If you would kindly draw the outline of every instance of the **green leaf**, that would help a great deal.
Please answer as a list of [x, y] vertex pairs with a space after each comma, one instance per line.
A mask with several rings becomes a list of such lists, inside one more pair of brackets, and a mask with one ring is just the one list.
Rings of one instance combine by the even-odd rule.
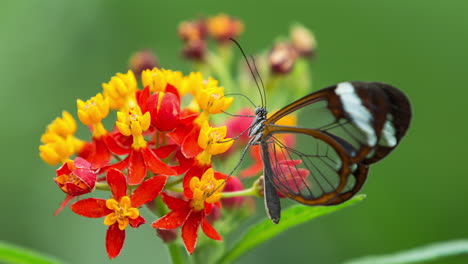
[[17, 246], [0, 240], [0, 263], [23, 264], [58, 264], [65, 263], [57, 259], [35, 251]]
[[386, 255], [370, 256], [360, 258], [345, 262], [345, 264], [387, 264], [420, 263], [420, 262], [432, 260], [443, 257], [459, 255], [460, 254], [468, 254], [468, 240], [456, 240], [454, 241], [449, 241], [436, 243], [421, 247], [413, 249]]
[[287, 230], [292, 227], [308, 221], [320, 216], [331, 213], [356, 203], [364, 199], [366, 195], [358, 195], [346, 202], [342, 204], [334, 206], [320, 206], [312, 207], [301, 205], [292, 206], [286, 210], [283, 211], [281, 221], [279, 224], [275, 225], [268, 219], [262, 221], [250, 228], [242, 239], [230, 250], [222, 257], [218, 263], [231, 263], [251, 249], [272, 238], [282, 232]]

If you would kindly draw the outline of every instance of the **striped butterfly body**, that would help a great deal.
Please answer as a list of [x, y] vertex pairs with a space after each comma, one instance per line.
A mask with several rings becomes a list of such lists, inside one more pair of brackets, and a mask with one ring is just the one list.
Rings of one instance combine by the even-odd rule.
[[[259, 144], [264, 167], [264, 193], [266, 210], [273, 223], [279, 223], [281, 212], [279, 194], [306, 205], [337, 205], [349, 199], [360, 190], [366, 180], [370, 165], [382, 159], [397, 146], [409, 127], [411, 116], [411, 108], [408, 98], [398, 89], [388, 84], [372, 82], [343, 82], [308, 95], [286, 106], [267, 118], [267, 110], [261, 106], [256, 109], [256, 117], [250, 127], [249, 135], [251, 138], [248, 146]], [[299, 110], [307, 114], [307, 125], [303, 127], [284, 126], [279, 124], [281, 119]], [[294, 139], [301, 144], [293, 144]]]

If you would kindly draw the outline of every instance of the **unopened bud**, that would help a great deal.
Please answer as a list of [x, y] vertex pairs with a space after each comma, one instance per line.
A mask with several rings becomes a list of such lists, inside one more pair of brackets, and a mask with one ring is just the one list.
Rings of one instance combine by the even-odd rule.
[[296, 25], [291, 28], [291, 38], [292, 44], [299, 54], [301, 56], [310, 57], [314, 55], [316, 48], [317, 45], [316, 40], [312, 32], [306, 28], [300, 25]]
[[198, 61], [202, 61], [204, 59], [206, 52], [207, 47], [205, 41], [201, 39], [193, 39], [188, 41], [187, 41], [183, 49], [182, 53], [184, 57], [190, 60]]
[[140, 51], [133, 54], [129, 61], [129, 68], [134, 72], [136, 76], [140, 76], [142, 71], [147, 69], [151, 69], [155, 67], [159, 67], [159, 62], [156, 56], [152, 51], [148, 49], [145, 49]]
[[205, 39], [205, 38], [207, 34], [207, 29], [206, 22], [203, 18], [198, 20], [192, 21], [185, 21], [179, 24], [178, 30], [178, 34], [181, 39], [186, 42], [197, 39], [200, 40]]
[[291, 44], [287, 43], [278, 43], [273, 47], [268, 56], [268, 63], [269, 61], [271, 71], [276, 74], [286, 74], [290, 72], [294, 68], [295, 62], [298, 56], [297, 52]]

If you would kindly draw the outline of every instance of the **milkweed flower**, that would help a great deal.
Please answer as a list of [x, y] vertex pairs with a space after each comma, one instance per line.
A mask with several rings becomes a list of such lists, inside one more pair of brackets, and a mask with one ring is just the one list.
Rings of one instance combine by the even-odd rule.
[[127, 182], [125, 176], [119, 171], [115, 169], [110, 169], [106, 178], [110, 188], [113, 197], [107, 200], [94, 198], [87, 198], [74, 203], [71, 207], [72, 211], [79, 215], [91, 218], [98, 218], [105, 217], [104, 224], [108, 226], [106, 237], [106, 250], [109, 258], [114, 258], [118, 256], [123, 246], [125, 238], [125, 231], [129, 224], [132, 228], [136, 228], [145, 223], [145, 219], [140, 214], [139, 207], [156, 198], [164, 187], [167, 180], [167, 176], [155, 176], [145, 181], [133, 191], [131, 195], [127, 195]]
[[44, 144], [39, 147], [40, 157], [47, 163], [51, 165], [55, 165], [61, 162], [65, 162], [69, 157], [81, 151], [85, 143], [77, 138], [74, 137], [77, 127], [75, 119], [67, 111], [63, 111], [62, 116], [55, 119], [52, 123], [48, 125], [46, 132], [42, 135], [41, 140]]
[[82, 158], [78, 157], [73, 161], [69, 160], [63, 164], [60, 168], [56, 170], [56, 177], [54, 180], [59, 187], [63, 192], [67, 194], [65, 199], [57, 210], [53, 215], [56, 215], [69, 203], [71, 199], [77, 196], [85, 194], [91, 192], [94, 188], [96, 182], [97, 176], [96, 172], [91, 169], [91, 164], [87, 161]]
[[198, 230], [201, 225], [203, 231], [209, 238], [220, 241], [223, 240], [219, 234], [207, 220], [206, 216], [210, 214], [214, 206], [220, 206], [221, 193], [223, 189], [224, 179], [216, 179], [213, 169], [209, 168], [200, 178], [196, 177], [192, 177], [189, 187], [191, 190], [192, 195], [188, 200], [184, 200], [162, 193], [163, 202], [172, 210], [168, 214], [152, 223], [152, 227], [160, 229], [174, 229], [182, 226], [182, 237], [185, 247], [190, 255], [194, 252], [198, 237]]

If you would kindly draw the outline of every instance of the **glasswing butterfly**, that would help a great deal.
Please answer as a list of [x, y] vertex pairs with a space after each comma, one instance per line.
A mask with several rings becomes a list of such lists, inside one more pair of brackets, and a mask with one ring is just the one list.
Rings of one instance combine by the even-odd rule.
[[[403, 92], [388, 84], [376, 82], [362, 82], [358, 81], [344, 82], [323, 89], [299, 99], [267, 117], [265, 89], [261, 90], [253, 70], [240, 45], [232, 39], [240, 49], [251, 71], [262, 99], [262, 107], [256, 107], [255, 117], [249, 129], [250, 140], [242, 155], [241, 162], [248, 148], [253, 145], [259, 145], [264, 169], [264, 197], [267, 214], [274, 223], [278, 223], [281, 215], [280, 194], [306, 205], [335, 205], [345, 202], [360, 190], [366, 180], [370, 165], [379, 161], [389, 154], [399, 143], [409, 127], [412, 116], [410, 102]], [[280, 125], [280, 120], [299, 110], [307, 115], [307, 125], [298, 127]], [[293, 134], [299, 144], [292, 146], [286, 137]]]

